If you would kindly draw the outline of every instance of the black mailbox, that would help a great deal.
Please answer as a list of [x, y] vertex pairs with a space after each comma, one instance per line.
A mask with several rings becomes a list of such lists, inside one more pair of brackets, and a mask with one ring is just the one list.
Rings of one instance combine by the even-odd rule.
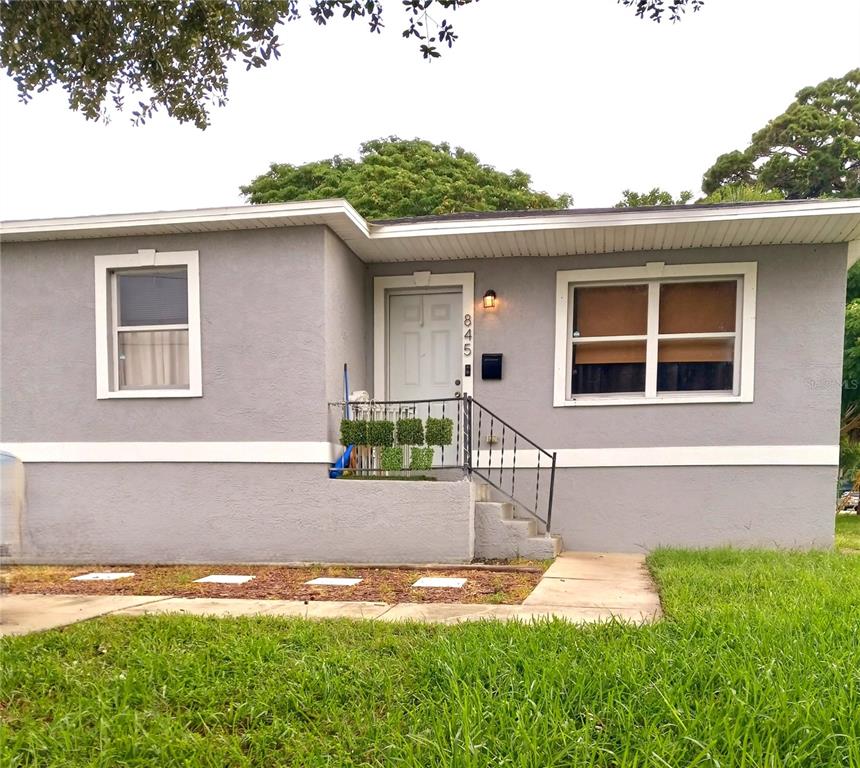
[[498, 380], [502, 379], [502, 361], [503, 357], [502, 353], [486, 353], [482, 355], [482, 380]]

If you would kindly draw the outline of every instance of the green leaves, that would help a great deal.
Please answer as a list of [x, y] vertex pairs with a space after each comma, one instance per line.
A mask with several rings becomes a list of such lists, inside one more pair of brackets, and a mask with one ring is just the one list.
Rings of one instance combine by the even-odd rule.
[[684, 205], [688, 203], [692, 197], [692, 192], [687, 190], [681, 191], [677, 200], [674, 199], [670, 193], [658, 187], [656, 187], [645, 193], [638, 193], [626, 188], [622, 193], [622, 200], [615, 204], [615, 208], [651, 206]]
[[841, 78], [832, 78], [797, 92], [796, 99], [786, 110], [753, 135], [749, 147], [721, 155], [704, 175], [702, 189], [708, 196], [725, 185], [759, 185], [766, 191], [777, 191], [789, 199], [860, 196], [860, 69], [853, 69]]
[[556, 197], [531, 189], [531, 176], [517, 169], [508, 174], [481, 163], [475, 154], [446, 143], [436, 144], [420, 139], [404, 140], [392, 136], [362, 143], [359, 161], [339, 156], [302, 165], [272, 164], [269, 170], [240, 189], [250, 203], [266, 203], [305, 199], [345, 198], [367, 219], [379, 219], [438, 214], [466, 211], [541, 209], [565, 208], [572, 204], [572, 198], [565, 193]]
[[368, 426], [369, 422], [361, 420], [354, 420], [342, 419], [340, 427], [340, 436], [341, 444], [345, 446], [354, 445], [366, 445], [368, 437]]
[[403, 468], [403, 449], [399, 446], [388, 446], [381, 449], [381, 458], [380, 463], [383, 471], [394, 472], [400, 472]]
[[394, 445], [394, 432], [395, 426], [393, 422], [388, 420], [374, 421], [367, 422], [367, 441], [369, 445], [374, 446], [388, 447]]
[[843, 411], [847, 410], [850, 405], [860, 406], [860, 298], [855, 298], [847, 304], [845, 316], [844, 357], [843, 364], [843, 391], [842, 395]]
[[419, 446], [424, 444], [424, 429], [422, 420], [419, 418], [403, 418], [397, 420], [397, 444], [401, 446]]
[[434, 447], [413, 447], [410, 451], [410, 470], [426, 471], [431, 469], [433, 463]]
[[[261, 68], [280, 56], [279, 24], [300, 19], [303, 6], [317, 25], [325, 26], [336, 17], [366, 23], [370, 33], [380, 33], [384, 26], [381, 0], [281, 0], [265, 2], [258, 0], [66, 0], [0, 0], [0, 63], [16, 83], [21, 101], [28, 102], [35, 93], [59, 84], [68, 94], [70, 108], [93, 120], [106, 119], [111, 106], [122, 111], [127, 94], [145, 94], [133, 114], [135, 124], [142, 124], [161, 108], [180, 122], [191, 122], [202, 130], [210, 124], [210, 106], [225, 106], [227, 99], [227, 63], [240, 57], [247, 70]], [[448, 19], [434, 14], [439, 10], [452, 12], [477, 0], [402, 0], [401, 9], [407, 17], [403, 37], [416, 39], [421, 56], [429, 62], [441, 55], [440, 48], [451, 47], [459, 37]], [[674, 22], [687, 5], [697, 11], [703, 0], [623, 0], [625, 5], [634, 5], [637, 15], [659, 21], [665, 2]]]
[[446, 446], [451, 444], [453, 439], [453, 421], [449, 418], [440, 418], [428, 417], [426, 421], [425, 433], [428, 446]]
[[719, 187], [696, 203], [735, 203], [780, 200], [785, 198], [780, 190], [765, 190], [761, 184], [737, 183]]
[[1, 30], [0, 61], [16, 82], [21, 100], [28, 101], [33, 93], [59, 84], [68, 94], [70, 107], [91, 119], [105, 119], [111, 106], [120, 111], [129, 92], [139, 98], [133, 122], [142, 124], [161, 107], [180, 122], [191, 122], [201, 129], [209, 124], [208, 107], [226, 103], [228, 61], [240, 56], [248, 68], [260, 68], [279, 55], [279, 42], [275, 30], [283, 10], [279, 4], [212, 0], [185, 0], [181, 2], [126, 2], [115, 0], [64, 2], [13, 2], [5, 0], [0, 5]]

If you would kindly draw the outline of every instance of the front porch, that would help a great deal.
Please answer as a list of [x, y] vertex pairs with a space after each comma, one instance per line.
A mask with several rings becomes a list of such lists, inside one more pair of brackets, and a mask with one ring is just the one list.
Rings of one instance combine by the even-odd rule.
[[[383, 498], [396, 518], [412, 517], [433, 497], [436, 484], [467, 484], [469, 493], [458, 495], [462, 508], [443, 512], [467, 520], [471, 531], [466, 552], [467, 559], [552, 559], [562, 550], [562, 540], [551, 531], [556, 456], [541, 448], [517, 429], [469, 396], [419, 400], [375, 401], [360, 397], [329, 404], [336, 416], [342, 450], [329, 475], [339, 485], [359, 486], [350, 494], [353, 509], [378, 504]], [[462, 556], [462, 551], [446, 537], [449, 550], [437, 562], [452, 562], [449, 556]]]

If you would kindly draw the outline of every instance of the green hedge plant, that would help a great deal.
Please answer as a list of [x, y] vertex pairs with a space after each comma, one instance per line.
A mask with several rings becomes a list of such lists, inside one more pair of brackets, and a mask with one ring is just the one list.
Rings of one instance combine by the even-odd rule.
[[451, 444], [453, 440], [453, 421], [449, 418], [440, 418], [428, 417], [425, 431], [427, 444], [431, 446], [436, 446], [443, 447]]
[[434, 451], [433, 447], [428, 446], [426, 447], [413, 447], [411, 450], [409, 469], [414, 470], [425, 471], [431, 469], [433, 463]]
[[395, 427], [394, 422], [387, 420], [373, 421], [367, 422], [367, 441], [370, 446], [389, 447], [394, 445], [394, 433]]
[[340, 427], [341, 444], [345, 446], [354, 445], [363, 445], [367, 444], [367, 426], [368, 422], [361, 420], [356, 420], [342, 419]]
[[403, 449], [398, 446], [386, 446], [381, 449], [381, 467], [383, 471], [392, 472], [400, 472], [403, 468]]
[[424, 431], [422, 419], [417, 418], [402, 418], [397, 421], [397, 444], [407, 446], [419, 446], [424, 444]]

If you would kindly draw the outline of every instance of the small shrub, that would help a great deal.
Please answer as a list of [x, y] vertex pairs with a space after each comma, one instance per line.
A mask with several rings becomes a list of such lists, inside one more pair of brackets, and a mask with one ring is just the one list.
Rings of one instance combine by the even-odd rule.
[[363, 445], [367, 444], [367, 426], [368, 422], [361, 420], [353, 420], [343, 419], [340, 426], [341, 444], [345, 446], [354, 445]]
[[453, 440], [453, 421], [449, 418], [440, 418], [428, 417], [426, 424], [426, 441], [428, 445], [437, 446], [446, 446], [451, 444]]
[[410, 462], [410, 470], [428, 470], [432, 467], [434, 454], [434, 447], [414, 447], [411, 449]]
[[397, 472], [403, 470], [403, 449], [398, 446], [386, 446], [381, 449], [381, 466], [382, 470], [390, 472]]
[[394, 432], [395, 426], [393, 421], [383, 420], [381, 421], [373, 421], [367, 422], [367, 440], [368, 444], [373, 446], [388, 447], [394, 445]]
[[400, 445], [424, 445], [424, 432], [422, 419], [417, 418], [405, 418], [397, 420], [397, 443]]

